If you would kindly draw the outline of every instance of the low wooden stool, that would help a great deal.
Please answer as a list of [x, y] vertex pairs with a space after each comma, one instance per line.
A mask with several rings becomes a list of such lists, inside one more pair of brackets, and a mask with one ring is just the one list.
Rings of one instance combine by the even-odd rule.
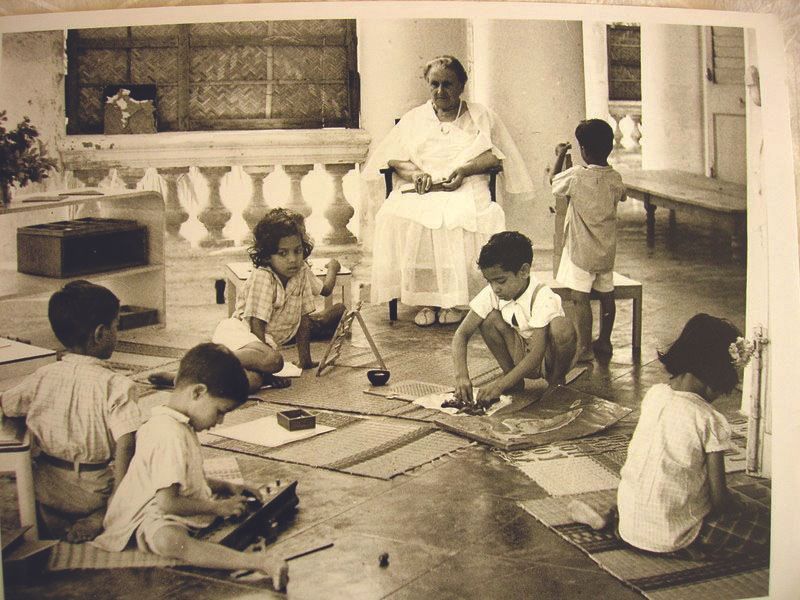
[[[228, 316], [232, 315], [235, 309], [236, 297], [238, 289], [248, 278], [252, 270], [252, 262], [247, 261], [229, 263], [225, 264], [225, 273], [226, 283], [225, 292], [228, 311]], [[352, 305], [351, 291], [352, 281], [352, 271], [346, 267], [342, 267], [336, 278], [336, 288], [341, 290], [343, 304], [349, 309]], [[312, 272], [323, 280], [327, 272], [326, 265], [329, 259], [323, 258], [307, 260], [311, 264]], [[333, 303], [333, 293], [323, 299], [326, 308], [330, 308]]]
[[[24, 430], [18, 443], [5, 443], [0, 446], [0, 472], [11, 472], [15, 474], [20, 523], [21, 527], [29, 527], [24, 536], [28, 540], [38, 540], [38, 535], [34, 487], [31, 462], [31, 450], [30, 435], [23, 423], [17, 425]], [[2, 424], [4, 428], [13, 426], [11, 422]], [[4, 417], [3, 421], [9, 421], [9, 417]]]
[[[614, 273], [614, 300], [628, 299], [632, 300], [632, 354], [635, 359], [641, 356], [642, 312], [642, 283], [615, 272]], [[562, 284], [556, 282], [551, 272], [547, 271], [540, 271], [532, 273], [537, 279], [548, 286], [564, 300], [571, 300], [571, 290]], [[600, 299], [597, 292], [593, 289], [590, 295], [590, 300]]]

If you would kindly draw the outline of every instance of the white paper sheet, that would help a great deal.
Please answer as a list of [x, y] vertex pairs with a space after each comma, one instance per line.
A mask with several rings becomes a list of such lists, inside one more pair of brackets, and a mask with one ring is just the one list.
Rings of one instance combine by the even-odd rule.
[[277, 447], [295, 441], [301, 440], [334, 430], [334, 427], [317, 424], [315, 428], [295, 431], [289, 431], [278, 424], [276, 416], [263, 417], [249, 422], [230, 426], [217, 426], [207, 432], [212, 435], [228, 438], [266, 447]]
[[299, 377], [302, 375], [303, 369], [302, 369], [293, 363], [289, 362], [285, 362], [283, 368], [279, 372], [275, 373], [275, 376], [282, 377]]

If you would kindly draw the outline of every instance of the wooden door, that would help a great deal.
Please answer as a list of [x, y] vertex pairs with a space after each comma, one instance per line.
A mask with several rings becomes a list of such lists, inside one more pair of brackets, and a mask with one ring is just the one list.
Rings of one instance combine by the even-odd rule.
[[746, 152], [744, 34], [743, 28], [715, 27], [703, 27], [703, 57], [705, 64], [704, 97], [704, 110], [706, 157], [705, 171], [707, 176], [738, 183], [745, 184], [747, 172]]

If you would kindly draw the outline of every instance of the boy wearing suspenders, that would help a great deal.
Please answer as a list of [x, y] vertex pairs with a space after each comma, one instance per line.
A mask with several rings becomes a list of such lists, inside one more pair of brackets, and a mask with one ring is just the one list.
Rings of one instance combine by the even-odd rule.
[[[505, 231], [493, 235], [481, 250], [477, 264], [488, 284], [470, 302], [469, 312], [456, 331], [452, 344], [455, 373], [455, 400], [474, 402], [497, 398], [501, 393], [524, 390], [524, 379], [544, 378], [552, 385], [563, 383], [566, 374], [572, 366], [576, 348], [576, 334], [572, 323], [566, 318], [559, 296], [531, 274], [533, 254], [531, 240], [519, 232]], [[474, 398], [467, 365], [467, 348], [469, 340], [478, 329], [504, 374], [480, 389]]]

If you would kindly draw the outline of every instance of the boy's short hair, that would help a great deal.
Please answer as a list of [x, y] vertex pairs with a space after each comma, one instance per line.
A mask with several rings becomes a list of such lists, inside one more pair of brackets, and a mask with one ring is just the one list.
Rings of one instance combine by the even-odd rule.
[[703, 313], [699, 313], [692, 317], [685, 325], [680, 335], [665, 352], [658, 351], [658, 357], [670, 375], [677, 376], [686, 373], [692, 374], [713, 390], [720, 393], [731, 392], [738, 382], [738, 371], [732, 360], [729, 348], [731, 343], [735, 342], [742, 334], [730, 321]]
[[532, 264], [533, 252], [531, 240], [522, 233], [515, 231], [504, 231], [492, 235], [488, 242], [481, 249], [478, 260], [478, 267], [483, 269], [499, 265], [503, 270], [516, 273], [525, 263]]
[[81, 346], [86, 343], [99, 325], [110, 326], [119, 313], [120, 302], [114, 293], [104, 287], [81, 279], [70, 282], [51, 296], [48, 306], [48, 316], [51, 327], [59, 341], [67, 347]]
[[282, 238], [295, 235], [299, 237], [302, 243], [304, 252], [304, 258], [308, 257], [313, 249], [313, 242], [306, 230], [304, 218], [300, 213], [281, 208], [277, 208], [268, 211], [255, 227], [253, 233], [253, 245], [248, 249], [248, 253], [255, 267], [265, 267], [269, 265], [270, 256], [277, 253], [279, 243]]
[[599, 119], [581, 120], [575, 131], [575, 136], [581, 146], [591, 155], [607, 157], [613, 149], [614, 141], [614, 134], [612, 128], [606, 121]]
[[224, 346], [213, 343], [202, 343], [195, 346], [184, 355], [180, 362], [175, 382], [175, 388], [193, 384], [203, 384], [213, 396], [234, 401], [237, 405], [247, 401], [249, 386], [246, 374], [239, 360], [234, 353]]

